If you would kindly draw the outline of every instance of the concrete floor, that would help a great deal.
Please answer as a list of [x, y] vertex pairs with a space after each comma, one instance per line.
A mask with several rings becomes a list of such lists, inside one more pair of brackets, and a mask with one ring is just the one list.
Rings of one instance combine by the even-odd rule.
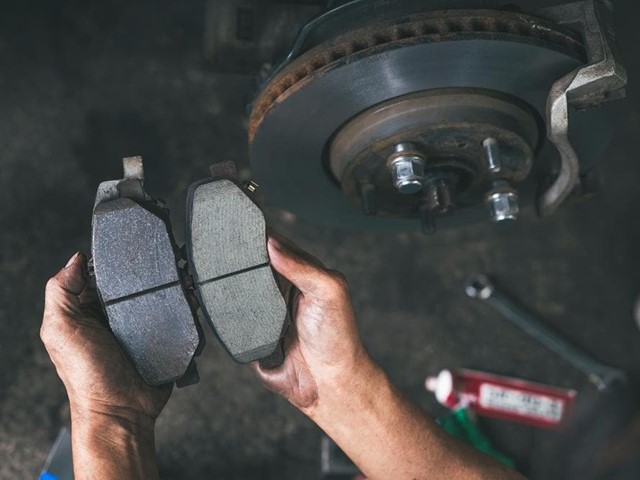
[[[143, 154], [147, 168], [147, 186], [153, 193], [168, 200], [178, 234], [183, 226], [184, 192], [189, 183], [206, 175], [209, 163], [229, 159], [247, 165], [243, 109], [254, 85], [249, 77], [209, 73], [201, 61], [202, 2], [93, 2], [68, 1], [26, 6], [25, 2], [3, 2], [0, 14], [0, 190], [0, 286], [0, 479], [35, 478], [59, 427], [68, 423], [66, 396], [38, 336], [44, 283], [76, 249], [87, 249], [92, 200], [99, 180], [120, 177], [121, 156]], [[636, 162], [637, 140], [640, 136], [639, 83], [640, 63], [634, 50], [640, 39], [635, 23], [638, 7], [630, 0], [618, 2], [618, 33], [630, 73], [629, 98], [616, 106], [616, 139], [600, 164], [604, 192], [587, 202], [569, 205], [552, 218], [541, 220], [530, 214], [507, 230], [484, 224], [439, 233], [433, 237], [408, 234], [377, 235], [335, 231], [292, 220], [270, 209], [271, 224], [327, 263], [348, 275], [363, 337], [370, 351], [407, 394], [433, 415], [443, 413], [422, 387], [425, 375], [461, 365], [572, 388], [584, 388], [584, 377], [510, 326], [499, 315], [463, 297], [459, 283], [473, 271], [491, 272], [559, 331], [606, 362], [635, 370], [640, 363], [640, 335], [630, 313], [640, 289], [639, 251], [640, 171]], [[315, 478], [319, 469], [319, 430], [285, 402], [262, 389], [247, 367], [235, 365], [210, 336], [208, 345], [198, 363], [201, 379], [197, 386], [176, 390], [156, 429], [162, 478], [286, 479]], [[552, 478], [558, 466], [549, 445], [551, 434], [501, 421], [482, 423], [497, 445], [516, 459], [520, 469], [532, 478]]]

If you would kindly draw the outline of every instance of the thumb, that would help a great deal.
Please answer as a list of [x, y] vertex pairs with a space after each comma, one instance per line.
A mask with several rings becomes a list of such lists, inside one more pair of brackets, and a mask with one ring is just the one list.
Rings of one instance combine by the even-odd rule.
[[268, 240], [268, 251], [272, 267], [281, 275], [289, 281], [304, 295], [320, 296], [322, 292], [322, 288], [328, 277], [327, 271], [321, 267], [313, 264], [294, 253], [274, 237], [270, 236]]
[[47, 285], [47, 292], [51, 289], [60, 289], [69, 294], [74, 295], [79, 295], [83, 290], [87, 282], [86, 265], [86, 256], [81, 252], [77, 252], [67, 263], [65, 267], [58, 272], [54, 277], [52, 277]]

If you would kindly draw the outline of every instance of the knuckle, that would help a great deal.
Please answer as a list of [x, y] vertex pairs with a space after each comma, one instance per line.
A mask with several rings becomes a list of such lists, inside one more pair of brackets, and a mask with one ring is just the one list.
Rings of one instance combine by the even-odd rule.
[[45, 317], [41, 326], [39, 334], [40, 334], [40, 338], [41, 340], [45, 346], [49, 344], [51, 340], [52, 331], [49, 320]]
[[328, 275], [327, 282], [327, 288], [335, 294], [343, 294], [348, 292], [348, 283], [346, 277], [340, 272], [333, 270], [326, 271]]
[[57, 289], [59, 285], [58, 279], [54, 276], [50, 278], [49, 278], [45, 286], [45, 293], [48, 294], [52, 293], [53, 291], [57, 290]]
[[47, 348], [49, 348], [56, 345], [59, 340], [69, 334], [68, 323], [65, 317], [56, 312], [45, 311], [42, 324], [40, 330], [40, 336], [41, 340]]

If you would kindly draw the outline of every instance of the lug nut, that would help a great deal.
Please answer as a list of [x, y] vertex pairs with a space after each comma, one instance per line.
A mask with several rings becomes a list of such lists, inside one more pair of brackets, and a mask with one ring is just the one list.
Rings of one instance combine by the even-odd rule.
[[485, 196], [485, 202], [488, 207], [492, 221], [497, 223], [509, 220], [516, 220], [519, 213], [519, 204], [517, 191], [504, 180], [494, 182], [493, 187]]
[[495, 138], [489, 137], [484, 140], [482, 144], [484, 149], [487, 162], [487, 166], [490, 173], [499, 173], [501, 169], [501, 155], [500, 148], [498, 142]]
[[424, 159], [422, 155], [416, 151], [415, 146], [409, 143], [400, 143], [395, 146], [395, 151], [389, 158], [388, 163], [388, 167], [392, 177], [393, 184], [400, 193], [405, 194], [414, 194], [422, 190], [424, 170]]

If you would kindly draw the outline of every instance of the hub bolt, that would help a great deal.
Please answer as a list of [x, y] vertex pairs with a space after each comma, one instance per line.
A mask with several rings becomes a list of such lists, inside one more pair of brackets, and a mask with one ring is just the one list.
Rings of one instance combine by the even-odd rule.
[[431, 213], [442, 214], [446, 213], [454, 207], [453, 199], [453, 195], [449, 184], [444, 179], [440, 179], [429, 183], [426, 192], [425, 200], [426, 206]]
[[360, 193], [362, 204], [363, 210], [366, 215], [373, 215], [376, 213], [375, 196], [375, 187], [370, 183], [362, 183], [360, 186]]
[[495, 138], [489, 137], [484, 140], [482, 144], [485, 152], [487, 162], [487, 166], [490, 173], [496, 173], [500, 172], [502, 166], [501, 163], [501, 155], [500, 148], [498, 142]]
[[388, 163], [388, 167], [392, 177], [393, 184], [400, 193], [405, 194], [414, 194], [422, 190], [424, 171], [424, 156], [418, 152], [413, 144], [409, 143], [400, 143], [395, 146], [394, 152], [389, 158]]
[[500, 180], [493, 183], [492, 189], [485, 195], [485, 202], [488, 207], [492, 221], [497, 223], [509, 220], [516, 220], [519, 213], [519, 204], [517, 191], [504, 180]]

